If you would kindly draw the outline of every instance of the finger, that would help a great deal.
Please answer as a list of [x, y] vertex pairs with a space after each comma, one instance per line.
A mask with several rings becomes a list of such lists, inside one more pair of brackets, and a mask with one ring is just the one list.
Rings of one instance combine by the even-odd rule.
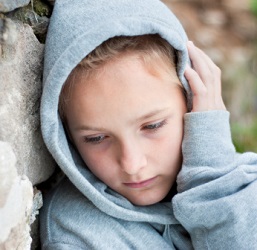
[[200, 61], [199, 58], [200, 58], [205, 61], [206, 65], [211, 67], [211, 65], [215, 65], [208, 55], [203, 51], [196, 46], [194, 44], [192, 41], [188, 41], [187, 45], [191, 60], [193, 60], [196, 64]]
[[224, 105], [221, 94], [221, 71], [207, 55], [203, 51], [198, 48], [190, 41], [188, 44], [188, 49], [189, 55], [193, 65], [193, 69], [187, 67], [185, 74], [193, 93], [193, 111], [199, 111], [219, 109], [224, 109]]
[[208, 110], [208, 94], [207, 89], [203, 83], [196, 71], [187, 65], [185, 72], [185, 76], [191, 88], [193, 95], [193, 107], [192, 112], [197, 112], [204, 111]]
[[199, 75], [201, 79], [208, 89], [209, 95], [212, 99], [212, 100], [216, 100], [214, 99], [221, 94], [221, 84], [220, 71], [219, 69], [213, 62], [203, 51], [198, 48], [191, 42], [188, 43], [189, 50], [189, 54], [193, 63], [195, 69]]
[[196, 71], [187, 65], [185, 72], [185, 76], [191, 88], [193, 95], [193, 107], [192, 112], [197, 112], [213, 110], [226, 110], [221, 94], [222, 93], [216, 93], [210, 92], [210, 88], [207, 88], [204, 84]]
[[215, 66], [216, 66], [206, 54], [201, 50], [195, 46], [194, 45], [192, 42], [188, 42], [188, 50], [190, 58], [192, 62], [193, 67], [197, 72], [204, 83], [208, 85], [215, 81], [213, 71], [215, 70]]
[[205, 92], [206, 87], [205, 86], [197, 72], [192, 68], [188, 65], [187, 64], [185, 71], [185, 76], [188, 81], [192, 91], [194, 95], [197, 95], [198, 93]]

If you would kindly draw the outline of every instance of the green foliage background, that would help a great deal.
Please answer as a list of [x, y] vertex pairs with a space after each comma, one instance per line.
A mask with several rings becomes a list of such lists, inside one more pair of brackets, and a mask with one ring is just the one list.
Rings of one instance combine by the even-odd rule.
[[232, 124], [232, 135], [234, 144], [238, 152], [246, 152], [248, 151], [257, 152], [257, 118], [254, 123], [252, 125], [248, 126], [244, 126], [240, 124], [236, 123]]
[[251, 0], [251, 9], [253, 13], [257, 16], [257, 0]]
[[[240, 123], [232, 123], [231, 127], [232, 131], [232, 135], [234, 144], [238, 152], [245, 152], [250, 151], [257, 152], [257, 113], [254, 118], [252, 123], [248, 125], [243, 125]], [[257, 20], [257, 0], [251, 0], [251, 10], [254, 14], [256, 17], [256, 22]], [[255, 84], [256, 88], [255, 89], [255, 94], [257, 100], [257, 80], [256, 78]], [[257, 37], [256, 39], [256, 58], [257, 56]], [[256, 70], [257, 72], [257, 69], [253, 69]]]

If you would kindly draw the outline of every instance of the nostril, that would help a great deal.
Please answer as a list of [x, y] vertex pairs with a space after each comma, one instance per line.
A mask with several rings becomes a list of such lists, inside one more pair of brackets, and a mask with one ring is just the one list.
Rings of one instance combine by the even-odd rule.
[[119, 158], [120, 165], [123, 171], [131, 175], [136, 174], [143, 168], [147, 165], [147, 163], [144, 150], [143, 149], [139, 142], [136, 140], [132, 141], [131, 137], [125, 142], [124, 142], [120, 145]]
[[141, 156], [136, 156], [129, 158], [121, 159], [121, 167], [123, 171], [131, 175], [133, 174], [137, 174], [140, 170], [146, 166], [146, 161], [144, 156], [143, 155]]

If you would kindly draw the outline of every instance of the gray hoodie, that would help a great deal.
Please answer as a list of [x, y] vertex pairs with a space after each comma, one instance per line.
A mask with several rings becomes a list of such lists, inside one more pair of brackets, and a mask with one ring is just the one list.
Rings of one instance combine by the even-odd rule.
[[229, 113], [225, 111], [217, 111], [193, 113], [187, 113], [184, 118], [185, 122], [183, 146], [183, 165], [177, 179], [177, 193], [170, 202], [159, 203], [149, 206], [136, 206], [104, 184], [91, 173], [74, 148], [69, 144], [57, 111], [60, 89], [73, 68], [89, 53], [104, 41], [112, 37], [122, 35], [128, 36], [158, 33], [172, 45], [178, 52], [177, 74], [187, 92], [189, 110], [191, 105], [191, 97], [190, 90], [184, 76], [184, 71], [188, 58], [186, 46], [187, 37], [180, 23], [167, 7], [158, 0], [57, 0], [54, 9], [49, 27], [45, 50], [44, 84], [41, 107], [41, 123], [44, 140], [50, 152], [66, 176], [57, 187], [44, 197], [44, 206], [40, 213], [40, 224], [42, 249], [182, 249], [257, 249], [257, 155], [253, 153], [237, 154], [232, 143], [229, 124]]

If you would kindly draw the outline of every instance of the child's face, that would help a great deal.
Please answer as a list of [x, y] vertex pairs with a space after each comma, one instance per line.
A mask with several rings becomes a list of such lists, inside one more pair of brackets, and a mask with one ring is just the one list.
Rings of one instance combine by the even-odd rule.
[[82, 79], [74, 85], [71, 94], [71, 101], [67, 106], [66, 113], [69, 131], [78, 150], [90, 170], [101, 180], [111, 188], [125, 197], [135, 205], [149, 205], [161, 201], [169, 192], [175, 180], [181, 165], [181, 146], [183, 134], [183, 116], [186, 111], [186, 104], [182, 92], [178, 86], [179, 81], [175, 73], [169, 74], [163, 69], [154, 70], [154, 74], [137, 58], [131, 55], [127, 55], [108, 63], [102, 72], [96, 76], [89, 79]]

